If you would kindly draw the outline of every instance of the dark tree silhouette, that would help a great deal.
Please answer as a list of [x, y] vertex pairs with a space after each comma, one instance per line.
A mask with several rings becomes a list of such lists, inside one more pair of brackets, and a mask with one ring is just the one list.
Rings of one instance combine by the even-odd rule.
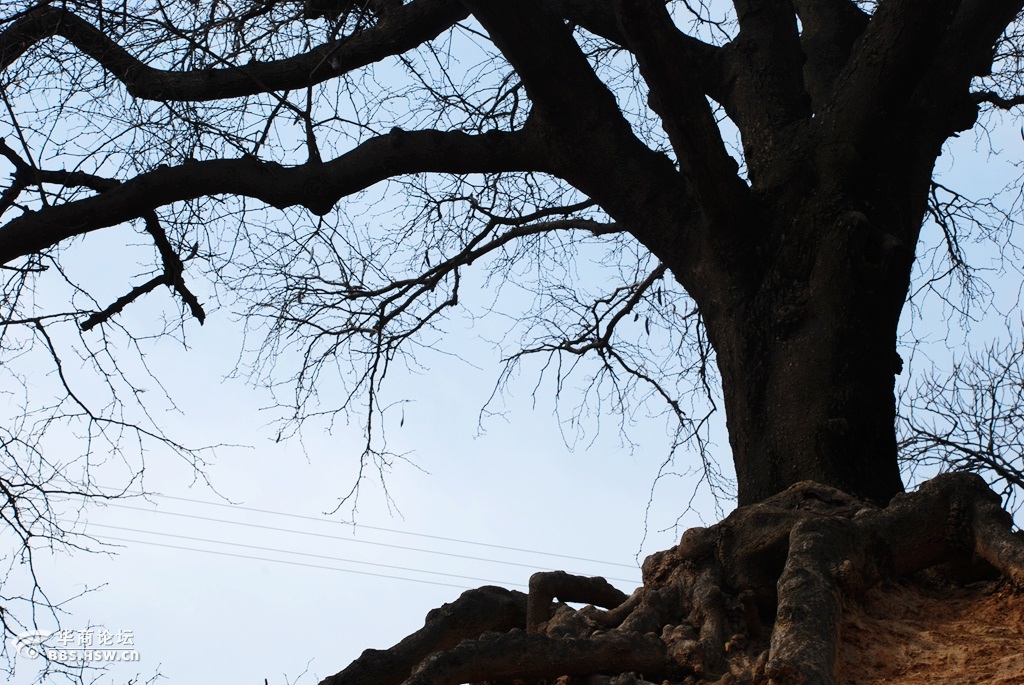
[[[601, 581], [551, 573], [534, 576], [528, 596], [484, 587], [429, 615], [424, 629], [386, 652], [367, 652], [331, 683], [451, 683], [591, 676], [678, 681], [724, 677], [792, 683], [833, 683], [841, 595], [970, 555], [1024, 588], [1024, 549], [997, 497], [977, 474], [946, 474], [905, 495], [899, 453], [980, 468], [1011, 488], [1020, 485], [1016, 399], [986, 391], [1017, 372], [1020, 352], [951, 381], [974, 381], [982, 400], [967, 404], [967, 386], [922, 382], [897, 440], [898, 330], [927, 216], [944, 231], [951, 273], [966, 268], [956, 222], [973, 207], [932, 180], [936, 161], [950, 138], [978, 126], [979, 113], [1020, 105], [1018, 0], [736, 0], [728, 6], [637, 0], [332, 0], [224, 2], [46, 0], [8, 3], [0, 34], [6, 159], [14, 173], [0, 200], [6, 355], [39, 345], [53, 359], [64, 397], [23, 434], [36, 437], [56, 423], [78, 422], [99, 434], [165, 440], [156, 429], [118, 414], [129, 380], [108, 365], [126, 308], [165, 285], [200, 324], [207, 315], [192, 283], [204, 275], [234, 288], [261, 340], [253, 372], [275, 384], [274, 363], [294, 345], [301, 359], [291, 379], [293, 419], [301, 424], [324, 371], [352, 365], [352, 385], [331, 412], [363, 403], [367, 438], [362, 464], [381, 466], [393, 457], [377, 446], [380, 384], [399, 353], [434, 341], [427, 333], [459, 305], [461, 275], [476, 264], [537, 292], [536, 308], [523, 318], [527, 340], [509, 364], [534, 353], [556, 360], [597, 357], [599, 391], [619, 402], [640, 391], [663, 399], [685, 436], [701, 436], [702, 419], [685, 405], [686, 386], [720, 387], [741, 507], [714, 528], [689, 530], [678, 546], [644, 562], [644, 586], [628, 598]], [[74, 277], [75, 240], [126, 224], [156, 248], [152, 273], [108, 299]], [[111, 402], [98, 411], [75, 388], [49, 331], [75, 323], [92, 362], [109, 380]], [[617, 281], [603, 293], [577, 285], [572, 258], [600, 248]], [[394, 185], [378, 202], [402, 200], [390, 223], [378, 226], [345, 200], [386, 181]], [[669, 360], [652, 363], [635, 335], [641, 325]], [[34, 297], [49, 279], [65, 283], [67, 296]], [[13, 430], [4, 450], [36, 443]], [[577, 612], [555, 600], [595, 604]]]

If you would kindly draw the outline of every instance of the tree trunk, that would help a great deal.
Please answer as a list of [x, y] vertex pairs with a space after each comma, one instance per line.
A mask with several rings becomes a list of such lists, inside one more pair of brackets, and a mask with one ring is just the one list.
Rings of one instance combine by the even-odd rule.
[[753, 296], [740, 298], [748, 304], [707, 322], [722, 377], [727, 422], [739, 487], [739, 505], [758, 503], [800, 481], [816, 481], [882, 505], [903, 489], [896, 452], [894, 378], [902, 364], [895, 351], [899, 313], [907, 291], [912, 256], [891, 233], [878, 227], [861, 212], [817, 211], [811, 219], [791, 219], [780, 243], [773, 247], [772, 266], [753, 287]]

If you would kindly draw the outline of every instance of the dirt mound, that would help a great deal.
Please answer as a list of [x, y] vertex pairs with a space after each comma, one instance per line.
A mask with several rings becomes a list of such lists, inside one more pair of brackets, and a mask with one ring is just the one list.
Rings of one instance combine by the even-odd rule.
[[989, 582], [970, 585], [962, 588], [914, 583], [887, 583], [874, 589], [860, 602], [845, 606], [840, 661], [840, 685], [971, 685], [1024, 685], [1024, 593], [1015, 592], [1003, 584]]

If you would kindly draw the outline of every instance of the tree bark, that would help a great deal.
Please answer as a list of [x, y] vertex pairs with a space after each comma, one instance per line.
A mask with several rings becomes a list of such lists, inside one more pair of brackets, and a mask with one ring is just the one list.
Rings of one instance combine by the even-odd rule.
[[726, 415], [742, 506], [764, 500], [798, 482], [811, 479], [882, 505], [903, 489], [896, 451], [894, 378], [902, 364], [895, 351], [900, 310], [907, 291], [912, 256], [899, 241], [860, 212], [832, 208], [802, 220], [788, 213], [789, 228], [778, 232], [784, 237], [774, 248], [772, 266], [756, 284], [751, 297], [741, 298], [748, 304], [706, 320], [722, 377]]

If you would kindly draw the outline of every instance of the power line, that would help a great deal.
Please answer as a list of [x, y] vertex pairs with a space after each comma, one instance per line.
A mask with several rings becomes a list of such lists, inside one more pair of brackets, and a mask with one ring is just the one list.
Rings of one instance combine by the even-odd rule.
[[456, 588], [464, 590], [471, 589], [465, 586], [420, 579], [396, 576], [385, 574], [313, 564], [254, 556], [221, 551], [199, 549], [190, 547], [166, 544], [149, 541], [128, 539], [109, 536], [105, 536], [107, 540], [144, 545], [237, 558], [261, 561], [295, 566], [319, 569], [413, 582]]
[[90, 523], [90, 527], [95, 527], [157, 536], [168, 537], [190, 541], [229, 546], [290, 555], [365, 565], [426, 574], [443, 576], [505, 586], [528, 587], [522, 583], [514, 583], [489, 579], [401, 566], [310, 553], [219, 540], [117, 526], [105, 524]]
[[[135, 511], [225, 524], [320, 538], [403, 550], [497, 564], [512, 566], [537, 570], [537, 565], [493, 559], [440, 551], [351, 538], [253, 523], [229, 520], [186, 513], [165, 511], [158, 509], [152, 509], [117, 503], [111, 503], [107, 506]], [[609, 577], [606, 579], [635, 584], [636, 580], [620, 578]]]
[[[496, 544], [400, 530], [383, 527], [350, 523], [312, 516], [259, 508], [242, 505], [230, 504], [162, 494], [154, 494], [149, 496], [178, 501], [245, 511], [292, 518], [336, 525], [350, 525], [364, 529], [464, 544], [566, 559], [577, 561], [629, 568], [633, 570], [638, 569], [636, 565], [626, 564], [562, 554]], [[141, 492], [124, 493], [143, 496]]]

